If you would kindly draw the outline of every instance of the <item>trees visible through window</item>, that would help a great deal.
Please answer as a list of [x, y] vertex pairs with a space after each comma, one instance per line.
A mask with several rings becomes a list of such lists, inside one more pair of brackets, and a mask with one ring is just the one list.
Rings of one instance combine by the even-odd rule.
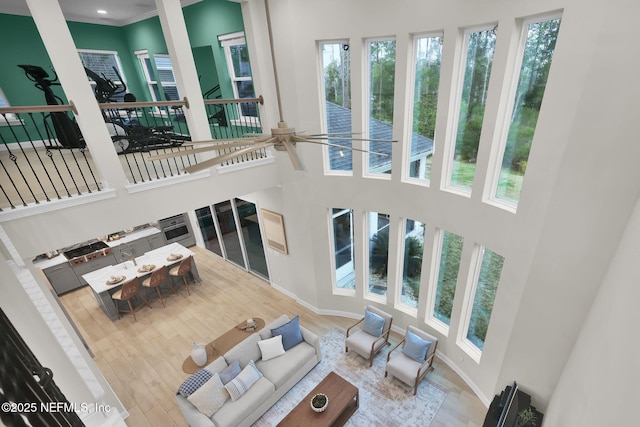
[[513, 107], [507, 133], [497, 186], [494, 193], [495, 197], [513, 205], [517, 205], [527, 164], [533, 138], [551, 64], [560, 25], [560, 18], [548, 20], [525, 23], [523, 30], [525, 34], [518, 83], [514, 93]]
[[387, 292], [388, 259], [389, 249], [389, 215], [373, 212], [369, 212], [367, 218], [367, 225], [369, 241], [369, 253], [368, 292], [374, 294], [386, 296]]
[[404, 249], [402, 259], [402, 287], [400, 297], [400, 303], [415, 309], [418, 305], [420, 285], [420, 281], [422, 269], [422, 261], [425, 231], [425, 225], [417, 221], [405, 219], [405, 230]]
[[419, 36], [414, 39], [415, 70], [411, 149], [409, 156], [410, 167], [409, 172], [409, 177], [429, 181], [431, 174], [431, 163], [434, 147], [435, 130], [442, 50], [443, 38], [441, 34], [436, 36]]
[[476, 277], [473, 298], [473, 304], [469, 318], [466, 338], [476, 347], [481, 350], [483, 349], [495, 298], [502, 270], [504, 259], [502, 256], [486, 248], [481, 247], [479, 253], [480, 260], [479, 265], [479, 271]]
[[449, 326], [451, 318], [460, 264], [463, 246], [463, 238], [455, 234], [444, 230], [440, 230], [439, 235], [441, 242], [439, 256], [439, 262], [437, 266], [437, 284], [435, 290], [435, 295], [432, 312], [434, 318]]
[[[368, 100], [369, 104], [368, 113], [368, 138], [389, 140], [393, 138], [393, 117], [396, 45], [395, 40], [380, 40], [378, 41], [369, 41], [367, 45], [369, 61], [368, 74]], [[368, 174], [391, 174], [391, 159], [392, 143], [386, 142], [372, 142], [367, 143], [369, 151], [386, 154], [382, 156], [370, 153], [368, 157]]]
[[464, 78], [460, 93], [455, 149], [450, 160], [449, 186], [458, 188], [470, 192], [474, 179], [476, 162], [484, 114], [496, 39], [497, 28], [478, 31], [468, 31], [465, 38], [466, 46], [466, 61], [464, 73]]
[[335, 271], [336, 287], [344, 289], [355, 289], [354, 249], [353, 218], [353, 210], [334, 208], [332, 211], [332, 217], [334, 248]]
[[[350, 60], [349, 44], [345, 42], [321, 43], [321, 57], [323, 69], [326, 127], [328, 133], [341, 134], [350, 134], [352, 130], [351, 99]], [[340, 147], [327, 146], [329, 170], [340, 171], [352, 171], [352, 151], [350, 150], [352, 143], [350, 139], [336, 139], [329, 142]]]

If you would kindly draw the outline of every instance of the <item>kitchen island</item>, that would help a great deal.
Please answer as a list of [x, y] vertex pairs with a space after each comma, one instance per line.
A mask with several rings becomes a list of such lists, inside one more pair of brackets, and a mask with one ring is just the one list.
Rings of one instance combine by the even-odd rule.
[[[195, 253], [176, 242], [168, 245], [152, 250], [139, 257], [135, 257], [135, 263], [131, 260], [120, 263], [115, 265], [109, 266], [87, 273], [82, 276], [92, 289], [102, 309], [111, 320], [117, 320], [119, 317], [117, 308], [115, 302], [111, 297], [112, 294], [121, 288], [122, 284], [127, 282], [135, 277], [139, 277], [140, 282], [149, 276], [155, 270], [143, 271], [143, 266], [148, 265], [155, 265], [156, 269], [166, 265], [168, 269], [178, 264], [187, 257], [191, 256]], [[192, 272], [196, 280], [200, 280], [196, 267], [195, 260], [192, 259]], [[108, 283], [113, 277], [122, 277], [126, 277], [115, 284]], [[145, 291], [148, 289], [140, 289], [146, 299]], [[172, 259], [172, 255], [177, 256], [176, 259]]]

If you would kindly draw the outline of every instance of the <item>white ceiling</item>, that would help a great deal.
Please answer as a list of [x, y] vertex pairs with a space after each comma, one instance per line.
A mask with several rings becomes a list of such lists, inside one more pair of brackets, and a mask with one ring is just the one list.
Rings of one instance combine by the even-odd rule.
[[[58, 0], [64, 15], [68, 21], [73, 21], [116, 26], [121, 26], [133, 23], [157, 15], [156, 8], [154, 0]], [[0, 13], [20, 15], [28, 16], [30, 13], [25, 0], [0, 0]], [[202, 0], [180, 0], [183, 7], [200, 1]], [[96, 12], [100, 9], [107, 11], [107, 14], [103, 15]]]

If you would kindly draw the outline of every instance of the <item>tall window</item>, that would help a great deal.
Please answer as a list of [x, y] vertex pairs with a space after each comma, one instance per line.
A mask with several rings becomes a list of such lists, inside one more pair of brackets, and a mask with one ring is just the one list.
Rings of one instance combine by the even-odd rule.
[[335, 271], [336, 287], [344, 289], [355, 289], [354, 247], [353, 214], [353, 210], [333, 208], [332, 211], [332, 217], [334, 248]]
[[432, 317], [449, 326], [452, 312], [461, 258], [463, 246], [463, 238], [453, 233], [443, 230], [439, 230], [438, 234], [438, 238], [440, 242], [440, 251], [438, 252], [437, 265], [434, 273], [437, 274], [437, 284], [434, 290], [435, 294], [433, 300], [431, 309]]
[[478, 262], [476, 269], [477, 274], [472, 298], [473, 302], [466, 329], [466, 338], [469, 342], [480, 350], [483, 349], [495, 298], [499, 282], [504, 261], [504, 258], [498, 254], [484, 247], [479, 247]]
[[[321, 44], [321, 59], [323, 68], [326, 127], [328, 133], [337, 134], [350, 134], [352, 130], [351, 95], [350, 62], [349, 44], [345, 42], [329, 42]], [[337, 146], [327, 146], [329, 171], [352, 171], [352, 153], [350, 149], [353, 142], [349, 139], [333, 139], [328, 142]]]
[[[368, 73], [368, 100], [369, 104], [368, 113], [368, 138], [392, 140], [393, 136], [393, 117], [396, 45], [395, 40], [380, 40], [378, 41], [368, 41], [367, 46], [369, 62]], [[385, 155], [379, 155], [371, 153], [368, 156], [368, 174], [391, 174], [391, 166], [392, 143], [386, 142], [372, 142], [367, 143], [369, 151]]]
[[417, 310], [419, 297], [420, 281], [422, 269], [422, 262], [425, 231], [425, 225], [417, 221], [405, 219], [405, 230], [404, 249], [402, 257], [402, 286], [400, 296], [400, 303]]
[[[83, 50], [78, 50], [81, 61], [85, 67], [89, 69], [101, 77], [112, 81], [119, 89], [125, 85], [123, 72], [117, 52], [113, 51]], [[124, 98], [124, 90], [123, 92], [113, 95], [112, 100], [116, 102], [123, 102]], [[91, 86], [95, 89], [96, 83], [89, 78]]]
[[[243, 32], [224, 35], [218, 37], [221, 43], [224, 51], [229, 75], [231, 80], [234, 98], [255, 98], [255, 94], [249, 58], [249, 54]], [[239, 104], [238, 113], [240, 118], [255, 121], [258, 117], [257, 107], [252, 103]]]
[[175, 77], [170, 57], [167, 55], [154, 55], [152, 64], [151, 59], [146, 51], [141, 51], [136, 54], [141, 63], [144, 75], [153, 101], [179, 100], [180, 96]]
[[489, 82], [496, 39], [497, 29], [487, 29], [479, 31], [467, 31], [465, 39], [466, 60], [463, 83], [460, 89], [456, 140], [454, 150], [451, 154], [450, 163], [449, 186], [457, 188], [467, 192], [471, 191], [475, 173], [475, 164], [477, 156]]
[[389, 243], [389, 215], [372, 212], [367, 213], [367, 234], [369, 238], [368, 267], [369, 265], [368, 280], [368, 292], [372, 294], [386, 296], [387, 292], [388, 257]]
[[494, 194], [496, 199], [500, 199], [511, 205], [517, 205], [527, 164], [533, 138], [551, 64], [560, 25], [560, 18], [547, 20], [526, 21], [523, 26], [523, 44], [520, 58], [521, 62], [518, 83], [512, 96], [513, 107], [504, 142], [504, 150], [497, 183]]
[[431, 173], [431, 164], [434, 147], [435, 129], [443, 38], [441, 34], [436, 36], [418, 36], [414, 38], [415, 71], [414, 82], [413, 109], [411, 144], [411, 150], [409, 154], [409, 177], [430, 181]]
[[[20, 123], [17, 117], [14, 113], [6, 113], [0, 116], [0, 126], [7, 126], [7, 125]], [[0, 108], [6, 108], [11, 107], [4, 93], [0, 87]]]

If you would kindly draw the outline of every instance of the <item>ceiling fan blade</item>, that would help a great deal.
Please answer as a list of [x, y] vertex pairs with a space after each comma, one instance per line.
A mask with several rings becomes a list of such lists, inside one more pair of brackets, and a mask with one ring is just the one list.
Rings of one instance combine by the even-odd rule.
[[235, 138], [219, 140], [212, 140], [190, 141], [181, 145], [185, 146], [201, 144], [216, 144], [220, 145], [232, 143], [240, 143], [244, 142], [245, 144], [249, 144], [263, 142], [271, 137], [270, 135], [260, 135], [260, 138], [248, 138], [250, 137], [242, 138]]
[[[210, 145], [210, 146], [175, 152], [153, 155], [146, 158], [150, 161], [160, 160], [184, 156], [194, 154], [223, 149], [243, 147], [252, 146], [256, 144], [256, 141], [250, 140], [246, 142]], [[185, 146], [189, 144], [184, 144], [181, 146]]]
[[337, 144], [332, 144], [327, 142], [312, 140], [306, 139], [308, 140], [302, 140], [298, 142], [306, 142], [323, 145], [334, 147], [338, 147], [344, 149], [352, 151], [356, 151], [366, 153], [382, 156], [388, 157], [388, 154], [365, 150], [351, 147], [349, 147]]
[[298, 155], [297, 151], [291, 142], [287, 141], [282, 141], [282, 145], [283, 144], [288, 154], [293, 166], [295, 170], [300, 171], [306, 171], [306, 168]]
[[247, 153], [271, 146], [274, 144], [270, 142], [266, 142], [259, 144], [255, 145], [226, 154], [215, 157], [211, 159], [206, 160], [195, 165], [185, 168], [185, 172], [191, 173], [199, 171], [242, 155]]

